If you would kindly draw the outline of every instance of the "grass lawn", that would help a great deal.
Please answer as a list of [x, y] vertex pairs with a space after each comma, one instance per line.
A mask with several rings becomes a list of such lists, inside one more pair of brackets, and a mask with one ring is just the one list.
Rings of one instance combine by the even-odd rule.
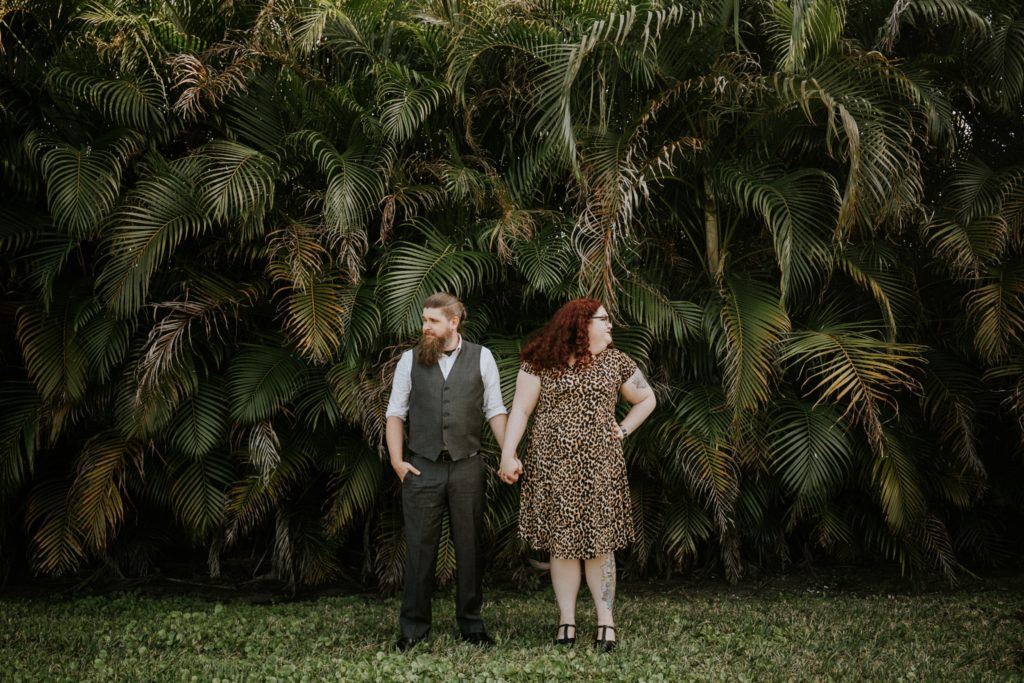
[[[389, 649], [397, 633], [398, 599], [369, 596], [335, 596], [272, 604], [121, 593], [64, 600], [45, 597], [0, 597], [0, 680], [65, 680], [214, 681], [218, 680], [477, 681], [617, 680], [640, 681], [719, 680], [923, 680], [940, 681], [1024, 680], [1024, 591], [1019, 578], [980, 582], [966, 589], [925, 592], [886, 588], [842, 590], [826, 583], [773, 581], [756, 589], [627, 583], [620, 585], [617, 617], [622, 645], [612, 654], [599, 654], [582, 645], [568, 651], [550, 644], [556, 619], [550, 588], [523, 592], [495, 588], [488, 592], [484, 615], [499, 646], [484, 651], [458, 642], [450, 591], [441, 591], [435, 600], [435, 631], [430, 641], [403, 655]], [[593, 618], [585, 589], [580, 600], [580, 644], [592, 638]]]

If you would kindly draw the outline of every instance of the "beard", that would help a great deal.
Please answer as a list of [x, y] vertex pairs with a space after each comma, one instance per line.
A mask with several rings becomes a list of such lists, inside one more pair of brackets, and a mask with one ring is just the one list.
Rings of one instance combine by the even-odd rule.
[[449, 339], [425, 334], [421, 337], [415, 348], [416, 357], [419, 363], [429, 366], [437, 363]]

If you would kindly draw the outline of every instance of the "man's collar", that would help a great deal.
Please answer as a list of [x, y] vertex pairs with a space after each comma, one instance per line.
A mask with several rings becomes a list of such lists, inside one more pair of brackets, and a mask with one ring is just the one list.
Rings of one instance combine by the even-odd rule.
[[449, 351], [443, 351], [444, 354], [448, 356], [452, 356], [461, 350], [462, 344], [462, 339], [461, 334], [457, 333], [458, 338], [458, 342], [455, 348]]

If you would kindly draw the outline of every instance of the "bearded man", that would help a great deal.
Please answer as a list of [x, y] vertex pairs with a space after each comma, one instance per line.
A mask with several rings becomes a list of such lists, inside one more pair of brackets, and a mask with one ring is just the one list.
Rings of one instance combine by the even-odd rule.
[[[421, 338], [417, 346], [404, 352], [397, 365], [387, 412], [386, 438], [391, 464], [402, 483], [402, 499], [407, 560], [400, 618], [401, 635], [395, 646], [404, 652], [428, 636], [432, 622], [431, 599], [444, 510], [449, 512], [451, 533], [456, 556], [456, 617], [463, 641], [478, 645], [493, 645], [481, 617], [483, 556], [482, 539], [487, 467], [478, 453], [485, 418], [500, 446], [504, 439], [507, 411], [503, 403], [497, 366], [489, 349], [462, 339], [460, 331], [467, 312], [461, 301], [449, 294], [438, 292], [424, 301]], [[406, 425], [408, 429], [408, 460], [404, 452]]]

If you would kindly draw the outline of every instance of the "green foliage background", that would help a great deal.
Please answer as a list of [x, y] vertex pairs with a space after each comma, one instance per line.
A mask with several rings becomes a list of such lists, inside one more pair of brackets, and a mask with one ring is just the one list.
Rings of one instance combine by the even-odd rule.
[[[657, 388], [660, 408], [627, 446], [638, 541], [624, 558], [627, 572], [663, 574], [718, 563], [730, 577], [807, 558], [896, 561], [905, 571], [938, 569], [955, 578], [965, 564], [999, 561], [1019, 549], [1024, 411], [1024, 18], [1015, 2], [948, 0], [700, 0], [632, 5], [601, 1], [473, 2], [96, 0], [83, 3], [0, 0], [0, 180], [0, 263], [3, 373], [0, 385], [0, 557], [5, 569], [57, 574], [99, 562], [123, 573], [144, 572], [181, 547], [205, 551], [214, 576], [223, 557], [246, 556], [293, 585], [326, 582], [355, 567], [387, 587], [400, 581], [403, 561], [397, 486], [383, 458], [383, 415], [394, 361], [417, 333], [420, 301], [435, 289], [456, 292], [470, 307], [467, 335], [496, 351], [509, 401], [519, 343], [569, 297], [600, 297], [616, 317], [615, 342], [640, 362]], [[514, 567], [528, 552], [515, 535], [516, 491], [494, 482], [488, 495], [491, 560]], [[437, 572], [450, 579], [454, 555], [446, 539]]]

